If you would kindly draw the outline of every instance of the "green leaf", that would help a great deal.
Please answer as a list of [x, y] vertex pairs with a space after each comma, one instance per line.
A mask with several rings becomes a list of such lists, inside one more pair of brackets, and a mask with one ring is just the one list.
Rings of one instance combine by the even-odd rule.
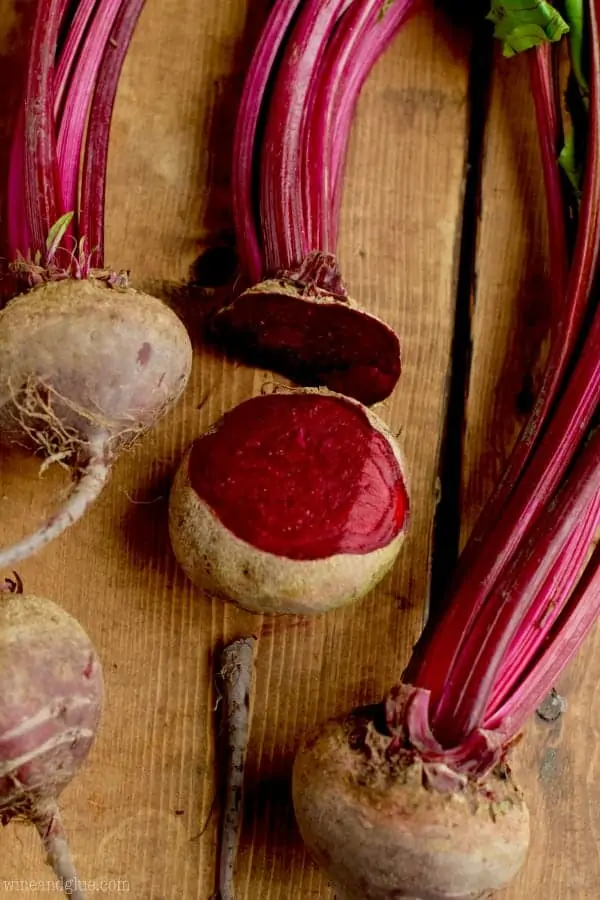
[[559, 164], [565, 173], [575, 192], [576, 199], [580, 198], [583, 167], [578, 156], [574, 135], [570, 134], [566, 139], [562, 150], [559, 155]]
[[538, 46], [546, 42], [556, 42], [569, 32], [569, 27], [556, 9], [549, 3], [539, 0], [492, 0], [490, 12], [485, 18], [494, 23], [494, 36], [503, 42], [503, 56], [511, 57], [518, 53]]
[[55, 253], [66, 231], [74, 216], [74, 212], [67, 212], [60, 217], [52, 226], [49, 231], [46, 240], [46, 254], [50, 260]]
[[585, 17], [583, 0], [564, 0], [565, 16], [569, 29], [569, 44], [572, 72], [579, 86], [583, 96], [587, 97], [589, 90], [586, 76], [584, 70], [584, 39]]

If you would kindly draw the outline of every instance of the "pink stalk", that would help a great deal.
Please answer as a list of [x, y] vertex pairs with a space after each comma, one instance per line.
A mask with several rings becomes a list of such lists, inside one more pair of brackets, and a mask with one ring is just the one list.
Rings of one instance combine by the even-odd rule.
[[272, 10], [257, 47], [247, 74], [239, 107], [234, 139], [232, 175], [233, 210], [241, 267], [250, 282], [257, 282], [264, 276], [261, 242], [254, 205], [253, 184], [258, 124], [262, 107], [262, 101], [275, 66], [280, 47], [301, 0], [277, 0]]
[[54, 114], [55, 122], [60, 126], [62, 114], [64, 96], [67, 89], [72, 72], [91, 16], [97, 4], [97, 0], [81, 0], [75, 12], [72, 23], [67, 33], [64, 45], [61, 49], [56, 70], [54, 85]]
[[[12, 162], [8, 193], [7, 239], [9, 251], [13, 258], [38, 251], [44, 263], [46, 238], [52, 226], [63, 211], [60, 206], [60, 189], [56, 159], [56, 145], [53, 124], [53, 106], [54, 52], [65, 7], [65, 0], [40, 0], [33, 31], [25, 89], [24, 114], [15, 132], [11, 156]], [[23, 214], [18, 210], [23, 206]]]
[[381, 15], [371, 22], [371, 28], [355, 48], [355, 53], [351, 60], [351, 66], [346, 74], [346, 78], [341, 80], [335, 101], [335, 117], [332, 123], [333, 147], [330, 168], [333, 174], [332, 207], [330, 222], [332, 230], [331, 243], [336, 247], [340, 215], [343, 179], [351, 126], [360, 92], [374, 64], [388, 48], [408, 19], [419, 10], [422, 4], [420, 0], [397, 0]]
[[[280, 269], [293, 270], [297, 268], [310, 251], [321, 249], [309, 245], [302, 193], [302, 163], [308, 98], [329, 39], [349, 0], [307, 0], [301, 10], [285, 49], [270, 103], [262, 150], [260, 207], [263, 226], [264, 256], [266, 270], [269, 274]], [[322, 192], [321, 179], [310, 185], [311, 192]]]
[[455, 664], [448, 674], [447, 690], [440, 702], [431, 705], [432, 726], [438, 740], [446, 747], [458, 744], [481, 724], [508, 649], [552, 569], [560, 558], [571, 535], [600, 489], [600, 432], [595, 431], [586, 444], [572, 474], [567, 479], [513, 557], [501, 582], [489, 596], [469, 630]]
[[116, 17], [124, 0], [103, 0], [102, 8], [91, 21], [81, 52], [77, 67], [76, 77], [70, 80], [64, 101], [63, 113], [58, 131], [57, 150], [59, 175], [62, 192], [62, 208], [66, 211], [76, 211], [79, 180], [79, 164], [73, 164], [80, 161], [89, 107], [99, 67]]
[[578, 651], [600, 615], [600, 547], [596, 547], [591, 559], [552, 632], [548, 637], [543, 651], [523, 677], [518, 687], [502, 707], [494, 709], [486, 720], [484, 728], [498, 729], [507, 735], [516, 735], [534, 712]]
[[[544, 376], [534, 408], [512, 451], [503, 475], [481, 513], [461, 557], [455, 584], [460, 585], [463, 576], [470, 576], [471, 566], [484, 547], [487, 556], [486, 541], [507, 501], [514, 492], [556, 397], [580, 331], [600, 246], [600, 231], [597, 208], [600, 197], [597, 153], [590, 158], [589, 169], [590, 187], [584, 207], [572, 273], [570, 279], [566, 231], [566, 219], [560, 172], [557, 160], [561, 131], [559, 112], [555, 104], [551, 49], [548, 44], [529, 52], [531, 91], [534, 100], [546, 194], [549, 240], [550, 282], [553, 316], [551, 349]], [[499, 555], [499, 565], [505, 558]]]
[[[232, 168], [233, 210], [243, 279], [253, 284], [275, 269], [294, 270], [311, 250], [336, 251], [343, 165], [353, 116], [360, 91], [374, 63], [383, 53], [414, 6], [416, 0], [396, 0], [384, 13], [381, 0], [328, 0], [324, 2], [276, 2], [257, 46], [247, 75], [237, 117]], [[259, 135], [260, 117], [266, 117], [264, 133]], [[265, 109], [265, 97], [270, 89], [269, 106]], [[257, 178], [260, 185], [257, 198], [254, 192]]]
[[[427, 705], [427, 719], [436, 742], [463, 755], [467, 744], [484, 728], [495, 730], [507, 740], [532, 711], [531, 703], [541, 699], [568, 661], [576, 643], [585, 634], [598, 604], [588, 591], [597, 583], [594, 572], [587, 567], [582, 589], [572, 592], [598, 524], [600, 481], [600, 438], [596, 430], [579, 451], [600, 402], [600, 308], [596, 306], [587, 335], [578, 333], [596, 281], [600, 231], [600, 37], [598, 20], [599, 0], [590, 3], [590, 113], [583, 195], [574, 254], [563, 301], [555, 290], [553, 308], [558, 318], [545, 383], [545, 390], [520, 441], [527, 443], [521, 466], [513, 464], [525, 448], [519, 443], [507, 469], [515, 481], [503, 479], [475, 529], [477, 540], [485, 540], [475, 553], [473, 541], [464, 557], [443, 620], [425, 634], [402, 678]], [[556, 109], [544, 116], [543, 107], [553, 107], [554, 87], [547, 51], [531, 64], [536, 102], [551, 229], [565, 227], [552, 176], [552, 154], [558, 127]], [[561, 253], [567, 242], [558, 231], [551, 235], [551, 253]], [[571, 635], [564, 649], [553, 637], [559, 633]], [[487, 534], [480, 525], [491, 521]], [[573, 351], [578, 341], [581, 345], [575, 358]], [[557, 333], [564, 341], [557, 345]]]
[[[503, 506], [499, 506], [495, 498], [504, 495], [503, 481], [485, 508], [481, 520], [489, 521], [488, 507], [495, 512], [494, 525], [481, 545], [483, 533], [479, 525], [475, 525], [475, 535], [462, 557], [451, 600], [439, 628], [427, 635], [413, 656], [407, 674], [411, 682], [431, 690], [434, 704], [447, 711], [453, 701], [445, 674], [452, 671], [470, 629], [485, 600], [523, 539], [531, 523], [555, 490], [595, 412], [600, 396], [600, 308], [595, 313], [582, 350], [549, 424], [545, 422], [545, 430], [519, 484]], [[562, 309], [567, 315], [567, 328], [561, 332], [570, 342], [576, 339], [576, 323], [580, 322], [594, 281], [600, 240], [600, 122], [598, 114], [600, 95], [600, 66], [597, 40], [594, 40], [591, 65], [590, 139], [577, 241], [566, 296]], [[539, 433], [541, 429], [540, 415], [547, 415], [548, 395], [543, 393], [520, 440], [528, 441], [530, 433]], [[550, 374], [545, 379], [546, 386], [557, 376], [556, 358], [561, 357], [561, 367], [567, 362], [556, 342], [549, 363]], [[515, 454], [523, 452], [518, 445]]]
[[90, 265], [101, 267], [104, 263], [104, 218], [110, 125], [121, 71], [137, 23], [144, 7], [145, 0], [128, 0], [122, 6], [115, 20], [110, 39], [106, 42], [99, 68], [90, 109], [81, 182], [80, 235], [86, 236], [91, 252]]
[[25, 134], [24, 136], [25, 122], [24, 110], [22, 106], [19, 111], [14, 131], [10, 153], [9, 170], [9, 180], [7, 189], [6, 238], [8, 254], [11, 259], [16, 259], [20, 255], [26, 258], [32, 253], [33, 241], [29, 227], [25, 205], [23, 201], [24, 197], [25, 162], [24, 158]]
[[[344, 13], [328, 46], [318, 76], [318, 88], [313, 91], [308, 116], [308, 135], [305, 147], [305, 160], [303, 164], [305, 211], [310, 246], [334, 253], [336, 249], [344, 165], [352, 120], [361, 89], [373, 66], [389, 45], [415, 5], [414, 0], [397, 0], [382, 16], [380, 0], [358, 0]], [[321, 186], [320, 190], [311, 189], [311, 185]]]
[[561, 556], [521, 625], [514, 642], [511, 644], [495, 687], [490, 706], [496, 706], [509, 696], [518, 682], [523, 671], [535, 657], [560, 615], [576, 583], [595, 534], [600, 526], [600, 498], [595, 497], [571, 536]]
[[[75, 214], [67, 230], [76, 240], [98, 238], [100, 252], [96, 254], [97, 265], [102, 265], [104, 200], [109, 126], [119, 75], [135, 26], [143, 5], [143, 0], [105, 0], [101, 3], [86, 0], [78, 7], [66, 33], [65, 41], [56, 60], [59, 29], [67, 7], [67, 0], [39, 0], [30, 56], [25, 96], [12, 145], [8, 194], [7, 241], [9, 254], [14, 260], [20, 254], [28, 256], [42, 266], [56, 265], [56, 248], [46, 248], [46, 241], [51, 228], [64, 213]], [[79, 277], [87, 275], [91, 260], [77, 259], [69, 252], [59, 251], [64, 270]], [[81, 203], [78, 198], [83, 153], [84, 157]]]

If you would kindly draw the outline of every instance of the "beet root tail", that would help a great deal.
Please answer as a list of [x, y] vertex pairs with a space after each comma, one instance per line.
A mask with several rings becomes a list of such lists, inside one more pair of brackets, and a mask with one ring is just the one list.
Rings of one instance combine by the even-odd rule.
[[0, 569], [10, 568], [20, 561], [38, 552], [80, 519], [101, 493], [109, 478], [111, 469], [103, 444], [101, 450], [91, 455], [60, 510], [48, 518], [36, 531], [9, 547], [0, 550]]
[[74, 900], [86, 900], [85, 894], [81, 888], [72, 857], [63, 823], [56, 803], [52, 802], [47, 807], [35, 817], [35, 824], [42, 841], [47, 856], [47, 860], [60, 882], [66, 896]]

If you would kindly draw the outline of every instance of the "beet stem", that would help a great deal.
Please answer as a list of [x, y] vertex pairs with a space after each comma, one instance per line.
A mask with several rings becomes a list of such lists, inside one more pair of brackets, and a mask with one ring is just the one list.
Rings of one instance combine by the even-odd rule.
[[7, 568], [39, 551], [82, 517], [88, 509], [101, 493], [109, 478], [111, 469], [107, 451], [107, 436], [103, 434], [89, 442], [89, 457], [83, 466], [79, 477], [60, 510], [47, 519], [42, 526], [33, 533], [15, 544], [0, 551], [0, 568]]
[[222, 651], [220, 676], [226, 729], [227, 759], [225, 797], [221, 831], [218, 878], [218, 893], [220, 900], [235, 900], [234, 878], [236, 859], [242, 820], [243, 802], [244, 772], [250, 724], [251, 697], [253, 682], [255, 638], [237, 639]]
[[[303, 152], [305, 141], [310, 100], [314, 90], [327, 44], [340, 17], [348, 6], [347, 0], [309, 0], [302, 7], [290, 37], [286, 42], [283, 56], [273, 89], [261, 155], [261, 193], [260, 200], [266, 274], [271, 274], [282, 268], [291, 269], [299, 265], [310, 251], [321, 249], [310, 245], [302, 187]], [[310, 191], [323, 192], [323, 172], [315, 172], [316, 183], [311, 179]]]
[[100, 64], [90, 108], [81, 181], [80, 235], [86, 236], [91, 253], [90, 267], [102, 268], [104, 264], [104, 234], [105, 202], [110, 126], [122, 68], [138, 21], [145, 4], [145, 0], [128, 0], [121, 6], [108, 40], [105, 45], [102, 60]]
[[[74, 77], [70, 80], [64, 101], [63, 113], [57, 136], [57, 157], [62, 196], [62, 206], [65, 211], [73, 211], [77, 209], [81, 154], [86, 130], [89, 107], [101, 61], [117, 15], [120, 9], [122, 0], [104, 0], [91, 21], [82, 46]], [[84, 236], [80, 232], [78, 238]]]
[[[426, 636], [414, 654], [406, 674], [408, 682], [431, 690], [433, 708], [443, 706], [446, 714], [455, 703], [448, 684], [458, 685], [460, 679], [450, 677], [481, 609], [490, 593], [497, 588], [512, 557], [516, 553], [530, 526], [553, 494], [571, 461], [597, 407], [600, 396], [600, 312], [597, 308], [568, 382], [562, 388], [550, 421], [545, 421], [542, 430], [537, 416], [549, 417], [547, 398], [540, 395], [533, 414], [520, 440], [527, 440], [529, 431], [542, 432], [539, 441], [515, 490], [498, 510], [492, 497], [481, 516], [487, 520], [489, 507], [498, 513], [487, 538], [473, 554], [472, 542], [481, 540], [482, 532], [478, 524], [461, 560], [450, 603], [438, 628]], [[563, 339], [574, 340], [573, 324], [580, 321], [592, 289], [600, 246], [600, 116], [597, 109], [600, 99], [600, 48], [594, 14], [593, 23], [590, 133], [582, 205], [575, 252], [563, 309], [569, 324], [561, 327]], [[551, 352], [549, 367], [553, 368], [564, 350], [561, 346]], [[546, 374], [545, 384], [554, 377], [551, 372]], [[502, 484], [496, 490], [504, 491]]]
[[[362, 0], [355, 3], [344, 13], [328, 46], [316, 88], [313, 92], [309, 119], [306, 163], [303, 168], [306, 184], [303, 190], [307, 207], [307, 216], [310, 245], [334, 252], [337, 245], [341, 207], [343, 179], [352, 122], [361, 90], [374, 65], [387, 49], [409, 17], [417, 10], [421, 0], [397, 0], [381, 15], [381, 0]], [[322, 191], [314, 189], [321, 179], [324, 186]]]
[[600, 432], [596, 431], [591, 436], [568, 479], [561, 486], [514, 555], [504, 577], [494, 588], [471, 626], [453, 667], [447, 672], [446, 690], [432, 713], [432, 724], [437, 738], [444, 746], [454, 746], [483, 723], [495, 682], [501, 674], [511, 644], [516, 637], [541, 591], [548, 576], [560, 558], [570, 538], [600, 489]]
[[57, 126], [60, 126], [64, 98], [75, 63], [91, 17], [96, 6], [96, 0], [82, 0], [77, 8], [67, 34], [57, 63], [54, 84], [54, 115]]
[[584, 204], [573, 273], [570, 279], [565, 210], [558, 159], [558, 150], [560, 138], [559, 112], [555, 106], [551, 51], [550, 46], [543, 46], [529, 53], [531, 93], [534, 101], [546, 195], [549, 238], [550, 286], [553, 316], [551, 351], [534, 408], [513, 449], [501, 479], [488, 500], [475, 526], [460, 560], [457, 585], [463, 575], [470, 578], [470, 569], [477, 556], [490, 553], [485, 541], [518, 483], [542, 430], [557, 394], [579, 335], [593, 276], [594, 267], [598, 254], [599, 233], [595, 204], [598, 194], [595, 160], [591, 159], [589, 171], [591, 180], [588, 201]]
[[274, 5], [255, 51], [247, 74], [237, 115], [234, 139], [232, 170], [233, 213], [238, 243], [238, 250], [244, 275], [252, 282], [258, 282], [263, 275], [262, 247], [259, 235], [259, 223], [254, 207], [253, 197], [256, 161], [258, 157], [257, 136], [259, 121], [263, 106], [265, 93], [276, 62], [281, 42], [294, 16], [300, 0], [279, 0]]
[[488, 727], [500, 727], [508, 734], [517, 734], [547, 694], [550, 686], [554, 684], [565, 668], [571, 661], [596, 622], [600, 613], [600, 546], [597, 546], [579, 581], [547, 638], [542, 653], [503, 706], [494, 712]]
[[86, 900], [84, 892], [79, 888], [80, 884], [70, 850], [66, 833], [56, 802], [52, 801], [42, 810], [36, 810], [34, 821], [47, 855], [47, 861], [60, 881], [65, 894], [73, 900]]
[[14, 135], [10, 161], [8, 200], [7, 235], [9, 251], [14, 258], [19, 252], [24, 255], [40, 253], [43, 258], [47, 233], [60, 215], [56, 143], [53, 125], [53, 101], [54, 57], [59, 28], [67, 0], [40, 0], [33, 30], [24, 98]]

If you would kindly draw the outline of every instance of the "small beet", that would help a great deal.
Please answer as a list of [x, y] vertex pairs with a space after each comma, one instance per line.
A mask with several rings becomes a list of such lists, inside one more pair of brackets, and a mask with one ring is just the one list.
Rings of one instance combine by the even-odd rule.
[[103, 692], [101, 664], [88, 636], [78, 622], [53, 602], [42, 598], [0, 592], [0, 796], [0, 821], [5, 825], [16, 817], [26, 818], [35, 824], [41, 837], [50, 863], [65, 886], [65, 893], [78, 899], [84, 896], [77, 886], [77, 878], [57, 805], [57, 798], [79, 770], [92, 746], [100, 720]]
[[417, 753], [394, 750], [393, 739], [379, 730], [376, 712], [360, 709], [344, 719], [330, 721], [302, 745], [294, 762], [292, 791], [295, 814], [304, 841], [333, 884], [338, 900], [477, 900], [506, 885], [523, 866], [529, 847], [529, 814], [523, 797], [505, 763], [479, 779], [455, 776], [443, 763], [435, 768], [434, 784], [428, 780], [427, 767]]
[[407, 525], [409, 502], [399, 447], [380, 419], [356, 401], [324, 390], [300, 389], [291, 392], [257, 396], [240, 404], [189, 447], [173, 483], [170, 501], [170, 534], [175, 555], [191, 580], [199, 587], [255, 612], [316, 614], [358, 599], [368, 592], [391, 567], [399, 551]]
[[0, 552], [0, 566], [7, 567], [40, 549], [76, 521], [96, 498], [107, 481], [116, 455], [147, 431], [180, 398], [191, 372], [192, 348], [188, 333], [176, 315], [160, 300], [128, 288], [111, 287], [93, 277], [46, 282], [10, 301], [0, 313], [0, 426], [5, 438], [27, 442], [49, 459], [71, 463], [76, 473], [75, 485], [60, 511], [29, 537]]
[[333, 262], [327, 265], [322, 260], [329, 255], [318, 253], [309, 256], [299, 271], [267, 279], [243, 292], [229, 305], [219, 310], [212, 319], [212, 331], [217, 341], [233, 355], [250, 364], [265, 366], [307, 386], [323, 386], [353, 398], [368, 406], [386, 399], [394, 390], [401, 373], [400, 343], [393, 329], [377, 317], [363, 310], [347, 296]]

